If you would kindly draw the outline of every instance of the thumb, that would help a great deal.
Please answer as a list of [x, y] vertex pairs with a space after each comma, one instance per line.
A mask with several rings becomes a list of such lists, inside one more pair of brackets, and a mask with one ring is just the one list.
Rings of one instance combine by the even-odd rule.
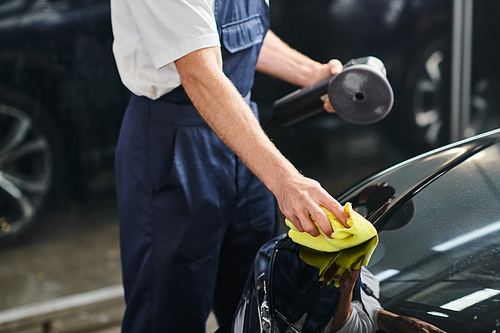
[[342, 63], [338, 60], [337, 59], [333, 59], [328, 62], [328, 66], [330, 73], [330, 75], [336, 75], [340, 73], [342, 71], [343, 67]]

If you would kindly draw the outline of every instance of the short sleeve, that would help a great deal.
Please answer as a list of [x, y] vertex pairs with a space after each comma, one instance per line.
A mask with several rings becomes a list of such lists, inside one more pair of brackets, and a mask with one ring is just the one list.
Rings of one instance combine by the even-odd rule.
[[154, 67], [158, 69], [176, 60], [189, 53], [198, 49], [215, 46], [220, 46], [216, 23], [213, 11], [213, 0], [136, 0], [128, 2], [139, 34], [151, 57]]
[[376, 318], [369, 318], [363, 310], [363, 305], [358, 301], [352, 301], [353, 310], [347, 322], [337, 333], [372, 333], [377, 331], [378, 327], [376, 323]]

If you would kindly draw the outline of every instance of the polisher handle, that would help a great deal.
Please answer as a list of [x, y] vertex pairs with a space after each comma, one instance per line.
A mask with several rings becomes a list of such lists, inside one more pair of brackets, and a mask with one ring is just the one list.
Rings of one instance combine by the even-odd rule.
[[377, 58], [369, 56], [350, 60], [344, 66], [342, 72], [335, 76], [331, 76], [309, 86], [298, 90], [274, 102], [274, 116], [277, 121], [284, 126], [288, 126], [307, 118], [324, 110], [323, 105], [327, 95], [336, 112], [341, 118], [349, 122], [359, 124], [371, 124], [384, 118], [392, 108], [393, 102], [393, 91], [386, 77], [386, 71], [382, 62]]
[[289, 126], [314, 115], [324, 110], [324, 101], [328, 94], [328, 89], [330, 82], [334, 77], [333, 75], [311, 85], [295, 91], [275, 101], [273, 108], [276, 120], [283, 126]]

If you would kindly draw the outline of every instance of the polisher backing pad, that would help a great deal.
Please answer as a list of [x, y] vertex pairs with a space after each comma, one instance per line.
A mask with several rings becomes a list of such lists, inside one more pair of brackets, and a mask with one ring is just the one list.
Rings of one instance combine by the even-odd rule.
[[388, 114], [392, 107], [394, 100], [393, 91], [385, 75], [371, 66], [365, 65], [355, 65], [346, 68], [331, 80], [328, 89], [329, 100], [338, 116], [349, 122], [359, 124], [372, 124], [382, 119]]

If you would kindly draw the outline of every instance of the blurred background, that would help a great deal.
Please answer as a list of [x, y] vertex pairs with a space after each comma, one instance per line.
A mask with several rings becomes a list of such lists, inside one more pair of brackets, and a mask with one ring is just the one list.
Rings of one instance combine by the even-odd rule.
[[[117, 332], [124, 306], [120, 272], [117, 215], [114, 188], [113, 157], [121, 119], [130, 95], [120, 82], [112, 54], [109, 0], [0, 0], [0, 332]], [[271, 0], [271, 29], [292, 47], [321, 62], [336, 58], [344, 63], [353, 58], [371, 55], [383, 60], [395, 95], [394, 109], [384, 120], [372, 125], [353, 125], [326, 111], [287, 128], [273, 122], [265, 129], [277, 146], [304, 175], [316, 179], [335, 196], [366, 176], [436, 147], [498, 127], [500, 123], [500, 67], [497, 57], [500, 28], [494, 21], [500, 9], [500, 2], [483, 0]], [[267, 119], [272, 114], [274, 101], [298, 88], [257, 73], [252, 97], [259, 104], [261, 120]]]

